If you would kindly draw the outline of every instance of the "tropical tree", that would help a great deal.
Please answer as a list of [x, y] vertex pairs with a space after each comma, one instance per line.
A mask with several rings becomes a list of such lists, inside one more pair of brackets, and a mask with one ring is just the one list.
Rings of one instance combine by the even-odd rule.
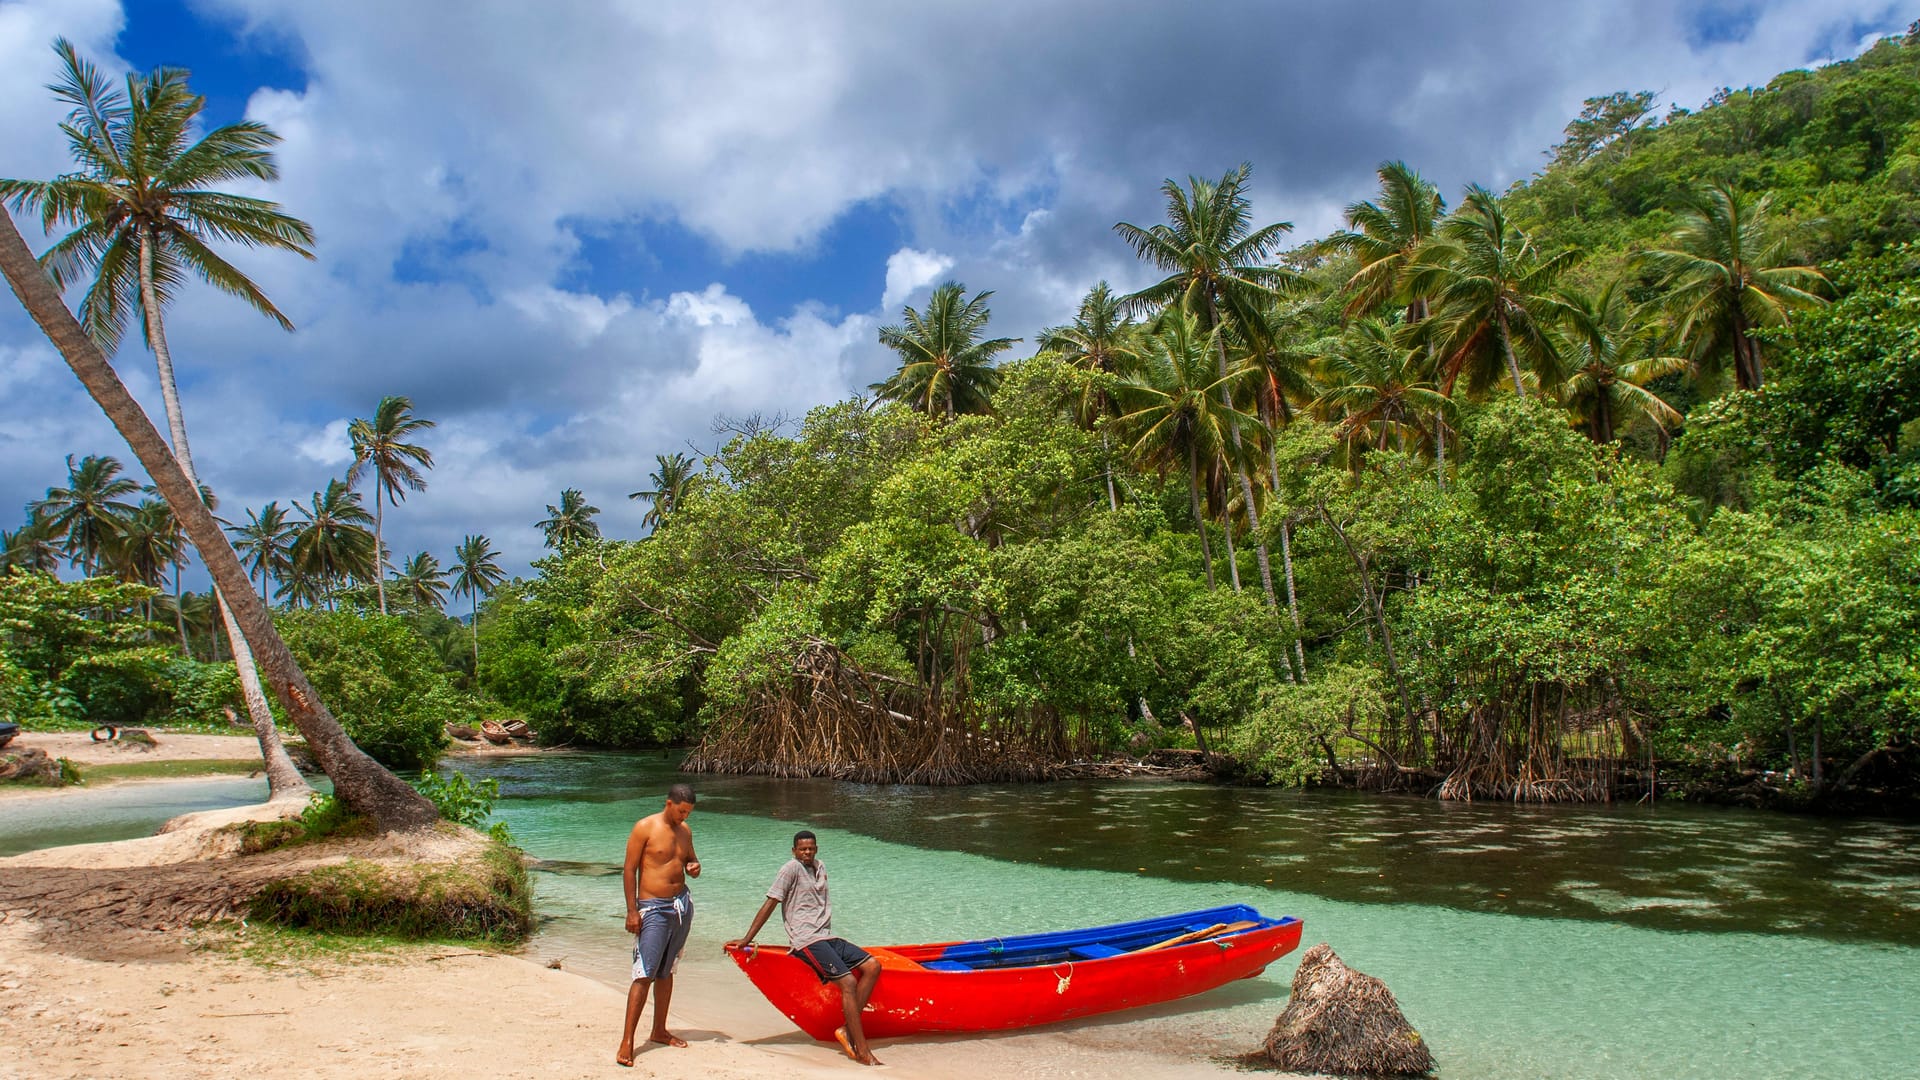
[[420, 552], [401, 566], [395, 580], [406, 596], [415, 604], [421, 607], [438, 610], [443, 607], [448, 589], [447, 574], [441, 568], [436, 557], [426, 552]]
[[1686, 357], [1651, 355], [1658, 340], [1655, 325], [1644, 317], [1627, 298], [1624, 280], [1615, 278], [1596, 296], [1562, 292], [1565, 311], [1562, 329], [1564, 365], [1570, 373], [1560, 388], [1561, 401], [1575, 426], [1583, 430], [1597, 445], [1612, 442], [1621, 423], [1638, 414], [1654, 424], [1664, 442], [1671, 428], [1682, 423], [1682, 416], [1646, 386], [1661, 377], [1686, 371], [1691, 365]]
[[1336, 232], [1321, 243], [1324, 249], [1352, 255], [1360, 266], [1346, 283], [1346, 317], [1357, 317], [1394, 301], [1405, 305], [1407, 323], [1417, 323], [1428, 314], [1425, 297], [1406, 293], [1406, 279], [1419, 247], [1433, 237], [1444, 212], [1444, 202], [1437, 188], [1400, 160], [1379, 165], [1380, 194], [1377, 200], [1350, 204], [1344, 213], [1348, 229]]
[[1397, 337], [1395, 328], [1377, 319], [1367, 318], [1354, 323], [1333, 341], [1331, 349], [1320, 359], [1326, 388], [1316, 402], [1316, 408], [1337, 424], [1338, 434], [1350, 444], [1386, 449], [1390, 438], [1395, 448], [1405, 450], [1409, 431], [1418, 438], [1434, 432], [1427, 420], [1444, 416], [1452, 402], [1429, 380], [1422, 349]]
[[1001, 378], [993, 359], [1021, 339], [1009, 338], [982, 339], [991, 314], [987, 301], [993, 294], [986, 290], [966, 299], [964, 285], [950, 280], [934, 289], [924, 314], [910, 306], [903, 307], [903, 324], [881, 327], [878, 341], [901, 355], [902, 367], [889, 379], [870, 387], [880, 399], [903, 402], [919, 412], [951, 418], [960, 413], [983, 413], [990, 410], [990, 399]]
[[1755, 389], [1764, 383], [1763, 356], [1755, 331], [1786, 324], [1792, 312], [1822, 304], [1831, 283], [1816, 267], [1791, 263], [1785, 237], [1770, 221], [1771, 195], [1748, 200], [1724, 182], [1714, 182], [1692, 200], [1665, 247], [1639, 253], [1639, 263], [1654, 275], [1665, 292], [1663, 304], [1692, 361], [1703, 367], [1723, 362], [1730, 354], [1738, 388]]
[[297, 529], [290, 553], [296, 568], [316, 581], [329, 594], [349, 579], [367, 580], [379, 573], [375, 537], [367, 527], [374, 519], [363, 507], [360, 494], [351, 490], [344, 480], [333, 479], [324, 492], [315, 492], [309, 506], [295, 501], [294, 508], [303, 520]]
[[[280, 137], [265, 125], [252, 120], [221, 126], [194, 140], [205, 99], [191, 92], [183, 69], [159, 68], [144, 76], [130, 73], [118, 90], [62, 38], [54, 44], [64, 69], [51, 90], [72, 109], [62, 127], [79, 170], [48, 181], [0, 180], [0, 199], [38, 215], [45, 232], [74, 227], [39, 257], [58, 290], [88, 280], [79, 311], [81, 325], [106, 355], [115, 351], [135, 308], [140, 309], [146, 342], [154, 354], [174, 454], [193, 489], [199, 488], [163, 321], [163, 309], [186, 281], [195, 277], [240, 298], [290, 331], [293, 325], [251, 280], [212, 249], [210, 241], [291, 252], [312, 259], [313, 231], [271, 201], [217, 190], [227, 182], [273, 182], [279, 174], [271, 149]], [[220, 598], [242, 690], [266, 762], [273, 794], [299, 795], [308, 790], [281, 746], [241, 626]]]
[[[121, 580], [163, 590], [169, 566], [174, 566], [184, 544], [169, 507], [162, 499], [148, 499], [143, 501], [121, 520], [106, 549], [107, 562]], [[184, 623], [179, 623], [183, 651], [188, 648]], [[152, 601], [145, 601], [148, 619], [153, 617]]]
[[233, 546], [251, 575], [258, 574], [260, 581], [260, 595], [264, 599], [268, 596], [271, 582], [286, 580], [293, 572], [292, 547], [298, 531], [287, 510], [278, 506], [277, 500], [268, 503], [257, 512], [249, 510], [247, 524], [228, 527], [234, 537]]
[[490, 540], [483, 535], [468, 534], [456, 549], [451, 570], [453, 577], [451, 587], [454, 596], [466, 595], [472, 600], [471, 627], [473, 637], [473, 654], [475, 679], [479, 676], [478, 615], [478, 600], [490, 594], [507, 576], [499, 566], [497, 553], [492, 549]]
[[347, 485], [355, 487], [370, 466], [375, 475], [375, 543], [379, 566], [375, 578], [380, 613], [386, 614], [385, 572], [386, 556], [383, 527], [384, 506], [404, 500], [406, 490], [421, 491], [427, 484], [421, 470], [433, 468], [432, 452], [405, 440], [436, 425], [434, 421], [413, 416], [410, 397], [389, 395], [380, 400], [372, 420], [357, 418], [348, 426], [355, 458], [346, 476]]
[[43, 517], [37, 514], [30, 514], [28, 520], [19, 528], [10, 533], [0, 529], [0, 574], [15, 568], [26, 572], [54, 573], [58, 566], [60, 555], [58, 546], [50, 536]]
[[[216, 517], [200, 498], [197, 486], [115, 372], [107, 357], [65, 306], [54, 283], [39, 266], [4, 208], [0, 208], [0, 270], [25, 308], [125, 440], [177, 515], [230, 609], [245, 639], [258, 654], [262, 671], [342, 801], [386, 829], [408, 829], [429, 825], [439, 817], [432, 803], [359, 750], [319, 698], [273, 626], [265, 604], [257, 598]], [[283, 790], [274, 755], [266, 758], [273, 791]], [[250, 665], [240, 670], [243, 687], [253, 675]]]
[[[1138, 369], [1140, 362], [1140, 328], [1125, 312], [1124, 304], [1103, 279], [1085, 295], [1072, 324], [1042, 330], [1038, 345], [1086, 375], [1079, 382], [1070, 408], [1073, 418], [1083, 429], [1094, 430], [1102, 420], [1118, 415], [1111, 390], [1115, 380]], [[1111, 509], [1119, 509], [1107, 433], [1102, 431], [1103, 467]]]
[[1232, 462], [1237, 433], [1260, 434], [1259, 420], [1231, 405], [1233, 385], [1246, 375], [1236, 371], [1221, 379], [1213, 374], [1219, 329], [1202, 330], [1196, 317], [1182, 310], [1168, 311], [1148, 338], [1140, 371], [1120, 382], [1117, 393], [1123, 411], [1119, 424], [1129, 441], [1128, 452], [1138, 462], [1163, 474], [1176, 468], [1186, 473], [1190, 508], [1200, 539], [1203, 564], [1209, 589], [1216, 586], [1206, 518], [1201, 509], [1201, 488], [1204, 475], [1218, 461]]
[[123, 498], [139, 491], [139, 484], [121, 475], [124, 466], [112, 456], [87, 455], [77, 463], [71, 454], [67, 458], [69, 476], [66, 486], [49, 488], [45, 497], [31, 505], [30, 512], [50, 538], [57, 538], [65, 554], [80, 564], [86, 576], [93, 577], [102, 557], [134, 507]]
[[[1216, 183], [1190, 176], [1186, 191], [1170, 178], [1162, 183], [1168, 221], [1145, 228], [1122, 222], [1113, 227], [1138, 256], [1168, 274], [1164, 279], [1125, 298], [1133, 308], [1181, 308], [1198, 320], [1201, 332], [1210, 334], [1216, 350], [1218, 392], [1227, 393], [1229, 322], [1240, 335], [1255, 335], [1264, 326], [1263, 313], [1275, 299], [1277, 289], [1299, 280], [1295, 272], [1270, 264], [1293, 225], [1282, 221], [1254, 229], [1246, 190], [1251, 164], [1243, 163]], [[1257, 501], [1244, 461], [1238, 427], [1229, 427], [1237, 478], [1250, 525], [1258, 532], [1260, 521]], [[1278, 607], [1266, 542], [1259, 541], [1256, 548], [1265, 595], [1271, 607]], [[1238, 565], [1230, 564], [1233, 585], [1239, 588]]]
[[642, 520], [642, 524], [652, 530], [658, 530], [682, 504], [685, 497], [698, 485], [699, 475], [695, 470], [696, 460], [687, 454], [677, 452], [670, 455], [656, 454], [657, 469], [647, 476], [652, 488], [631, 493], [629, 499], [650, 501], [649, 510]]
[[1442, 222], [1437, 237], [1421, 249], [1407, 280], [1412, 293], [1431, 297], [1433, 317], [1421, 325], [1436, 347], [1437, 377], [1442, 390], [1452, 396], [1458, 379], [1465, 375], [1469, 394], [1483, 394], [1499, 381], [1503, 366], [1518, 396], [1527, 396], [1522, 364], [1533, 371], [1541, 387], [1557, 387], [1562, 375], [1551, 327], [1563, 314], [1563, 306], [1551, 291], [1557, 280], [1580, 258], [1575, 250], [1544, 256], [1523, 231], [1510, 222], [1498, 197], [1481, 186], [1469, 186], [1461, 208]]
[[543, 531], [546, 547], [563, 553], [583, 541], [600, 538], [599, 526], [592, 520], [601, 510], [587, 503], [580, 489], [563, 489], [559, 505], [548, 504], [546, 509], [549, 516], [535, 525]]

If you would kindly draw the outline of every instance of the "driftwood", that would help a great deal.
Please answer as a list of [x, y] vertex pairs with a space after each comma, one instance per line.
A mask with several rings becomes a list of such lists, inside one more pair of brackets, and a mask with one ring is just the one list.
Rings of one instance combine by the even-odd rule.
[[1292, 1071], [1337, 1075], [1399, 1077], [1429, 1075], [1435, 1066], [1428, 1046], [1406, 1020], [1389, 989], [1379, 980], [1353, 970], [1340, 961], [1329, 945], [1322, 943], [1307, 951], [1293, 979], [1290, 1001], [1264, 1042], [1265, 1055], [1275, 1066]]

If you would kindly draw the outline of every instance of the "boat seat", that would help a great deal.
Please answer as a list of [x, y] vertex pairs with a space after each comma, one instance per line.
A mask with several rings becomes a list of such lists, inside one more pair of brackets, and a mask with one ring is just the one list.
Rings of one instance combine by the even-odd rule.
[[932, 960], [923, 962], [922, 966], [930, 970], [952, 972], [969, 972], [974, 970], [971, 966], [961, 962], [948, 960]]
[[1100, 959], [1122, 955], [1126, 951], [1103, 943], [1093, 942], [1071, 948], [1070, 952], [1076, 957], [1084, 959]]

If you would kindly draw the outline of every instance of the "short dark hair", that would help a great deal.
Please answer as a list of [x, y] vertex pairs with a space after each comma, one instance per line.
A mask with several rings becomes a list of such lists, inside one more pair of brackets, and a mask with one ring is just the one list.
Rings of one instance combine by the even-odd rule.
[[797, 847], [802, 840], [815, 840], [817, 845], [817, 839], [815, 835], [812, 831], [803, 829], [797, 832], [794, 836], [792, 846]]
[[692, 804], [696, 803], [696, 796], [691, 785], [684, 783], [677, 783], [668, 788], [667, 797], [670, 802]]

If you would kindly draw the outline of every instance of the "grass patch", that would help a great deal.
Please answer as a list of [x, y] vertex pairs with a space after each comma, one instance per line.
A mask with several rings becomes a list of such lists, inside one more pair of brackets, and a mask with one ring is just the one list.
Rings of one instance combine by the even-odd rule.
[[250, 902], [250, 918], [280, 926], [350, 936], [376, 935], [406, 940], [482, 941], [505, 945], [524, 939], [531, 927], [531, 897], [525, 869], [516, 853], [506, 845], [492, 840], [475, 857], [455, 863], [387, 864], [358, 860], [320, 867], [268, 885]]
[[210, 775], [249, 775], [263, 771], [264, 767], [260, 760], [167, 760], [116, 762], [91, 765], [86, 768], [85, 775], [88, 780], [114, 779], [144, 779]]
[[241, 835], [241, 854], [246, 855], [257, 854], [283, 847], [316, 841], [335, 836], [347, 837], [370, 836], [376, 831], [372, 821], [354, 814], [342, 801], [332, 795], [316, 792], [310, 797], [308, 805], [296, 819], [242, 822], [226, 828]]

